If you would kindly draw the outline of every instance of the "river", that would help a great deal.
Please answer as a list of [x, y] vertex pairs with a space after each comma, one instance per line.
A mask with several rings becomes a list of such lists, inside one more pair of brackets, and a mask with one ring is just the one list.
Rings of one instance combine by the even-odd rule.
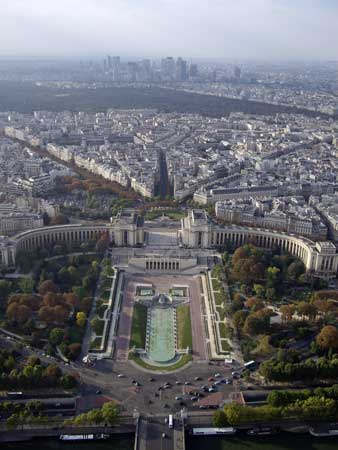
[[[194, 437], [188, 436], [186, 450], [286, 450], [337, 450], [338, 446], [338, 438], [314, 438], [309, 435], [280, 434], [272, 437], [250, 438], [244, 435], [240, 436], [223, 438], [217, 437]], [[66, 450], [72, 448], [75, 443], [69, 443], [61, 442], [55, 439], [37, 439], [29, 442], [5, 444], [1, 442], [1, 450], [37, 450]], [[105, 441], [77, 442], [76, 445], [77, 450], [133, 450], [133, 436], [115, 437]], [[161, 449], [151, 449], [155, 450]]]

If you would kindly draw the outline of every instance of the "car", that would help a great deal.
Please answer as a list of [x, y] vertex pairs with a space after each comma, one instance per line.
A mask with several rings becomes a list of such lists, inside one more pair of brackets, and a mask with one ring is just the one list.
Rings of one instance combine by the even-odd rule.
[[101, 390], [98, 390], [94, 393], [97, 395], [101, 394], [102, 393]]
[[210, 392], [215, 392], [216, 391], [214, 387], [211, 387], [207, 390]]
[[198, 376], [197, 376], [193, 379], [196, 381], [198, 381], [202, 379]]
[[154, 382], [156, 380], [152, 377], [150, 378], [149, 379], [150, 382]]
[[124, 376], [125, 375], [121, 373], [116, 376], [119, 378], [123, 378]]
[[209, 377], [208, 380], [208, 382], [213, 382], [214, 380], [214, 378], [213, 377]]
[[175, 396], [175, 400], [177, 401], [182, 400], [182, 397], [180, 396]]
[[189, 399], [192, 401], [197, 401], [198, 399], [198, 397], [197, 396], [193, 396]]
[[176, 386], [177, 385], [181, 385], [182, 384], [181, 381], [177, 381], [179, 380], [175, 381]]
[[190, 385], [190, 382], [189, 381], [185, 381], [184, 384], [186, 385]]
[[162, 438], [166, 438], [166, 433], [164, 431], [162, 434]]
[[216, 381], [212, 384], [215, 386], [222, 384], [221, 383], [221, 381], [219, 380], [217, 381]]
[[221, 374], [220, 373], [216, 373], [215, 372], [214, 377], [217, 378], [221, 377]]

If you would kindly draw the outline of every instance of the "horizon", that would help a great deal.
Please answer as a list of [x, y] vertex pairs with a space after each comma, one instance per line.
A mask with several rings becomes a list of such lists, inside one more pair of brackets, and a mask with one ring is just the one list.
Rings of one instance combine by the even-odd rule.
[[334, 1], [276, 0], [240, 0], [235, 3], [214, 0], [211, 7], [201, 0], [162, 0], [155, 3], [151, 0], [133, 1], [115, 0], [113, 8], [109, 0], [103, 0], [98, 4], [92, 0], [60, 0], [57, 4], [38, 0], [32, 0], [29, 5], [21, 0], [14, 0], [2, 7], [2, 22], [0, 52], [2, 58], [74, 58], [80, 58], [110, 54], [117, 54], [130, 59], [132, 55], [147, 53], [151, 59], [165, 55], [188, 55], [194, 59], [278, 61], [338, 61], [336, 21], [338, 16], [338, 6]]

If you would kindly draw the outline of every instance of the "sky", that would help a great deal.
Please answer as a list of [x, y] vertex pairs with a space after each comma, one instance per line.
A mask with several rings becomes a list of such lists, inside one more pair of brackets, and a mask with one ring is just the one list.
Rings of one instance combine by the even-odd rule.
[[338, 60], [338, 0], [0, 0], [0, 57], [59, 57], [72, 58], [110, 54], [125, 57], [158, 57], [167, 55], [199, 58], [277, 61], [284, 60]]

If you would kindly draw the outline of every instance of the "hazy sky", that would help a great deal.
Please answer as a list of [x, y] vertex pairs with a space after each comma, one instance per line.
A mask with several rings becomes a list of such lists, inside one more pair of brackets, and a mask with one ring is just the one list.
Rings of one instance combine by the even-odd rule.
[[153, 57], [165, 55], [199, 57], [280, 60], [302, 59], [306, 60], [327, 59], [338, 60], [338, 0], [0, 0], [0, 57], [13, 56], [59, 56], [71, 57], [103, 55], [107, 53], [125, 56], [146, 56]]

